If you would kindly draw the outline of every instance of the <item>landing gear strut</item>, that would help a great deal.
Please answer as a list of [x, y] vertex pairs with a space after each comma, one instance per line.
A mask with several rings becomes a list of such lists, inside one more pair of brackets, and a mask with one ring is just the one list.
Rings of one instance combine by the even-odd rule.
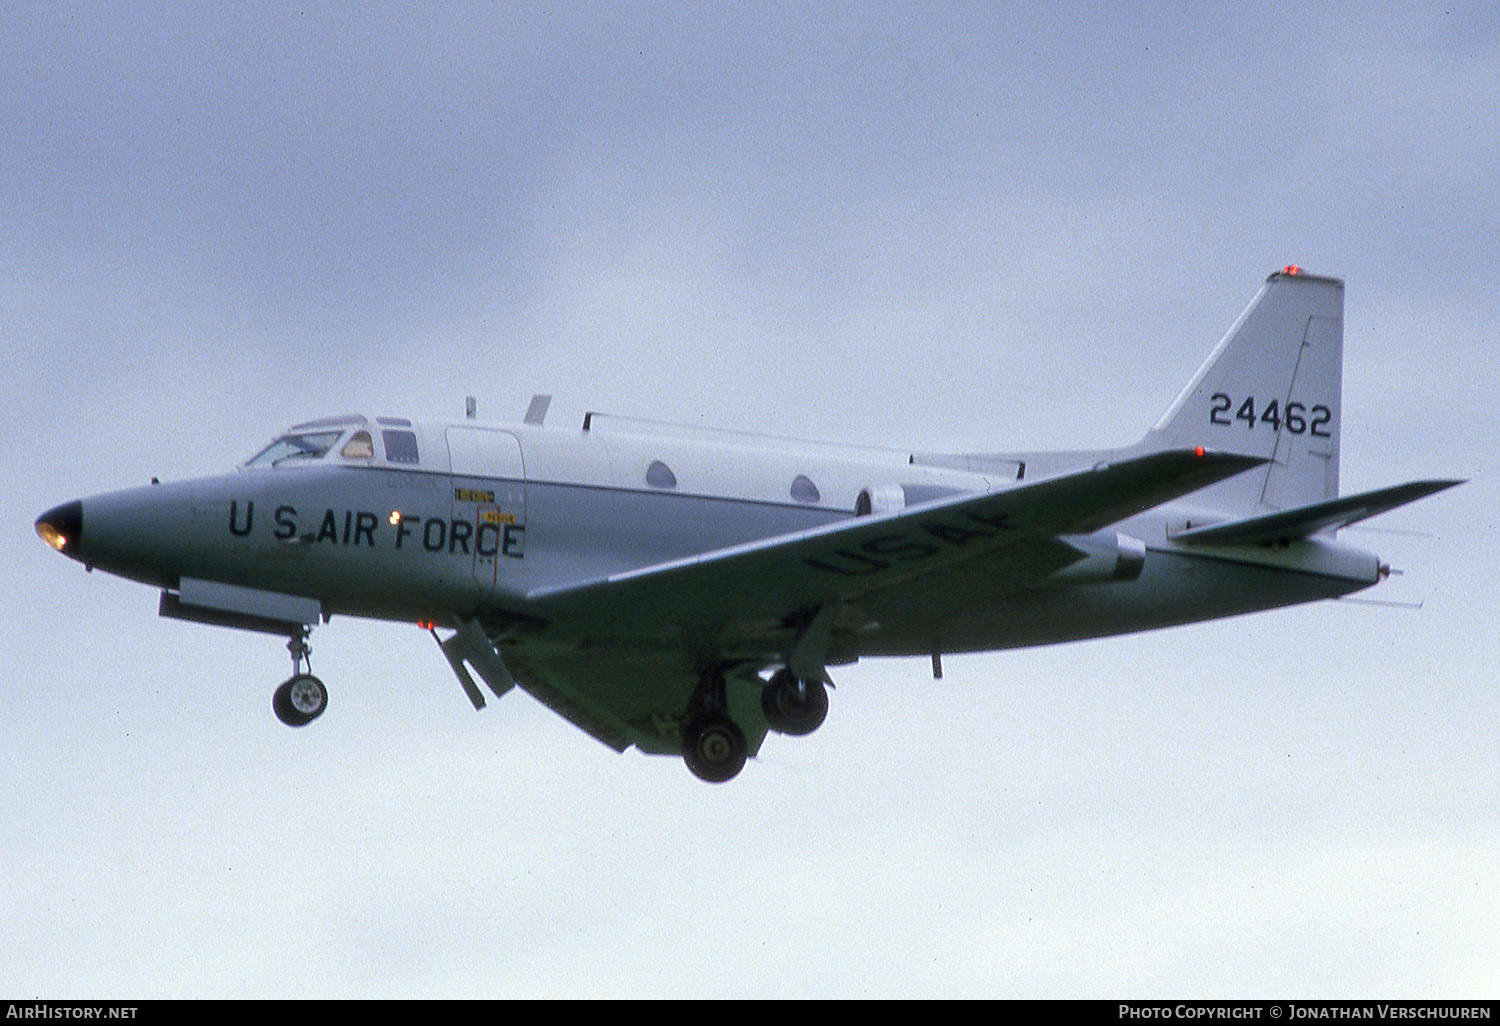
[[683, 722], [682, 737], [684, 759], [690, 771], [703, 780], [714, 783], [727, 781], [739, 773], [747, 759], [748, 747], [742, 731], [727, 714], [727, 702], [722, 671], [716, 667], [706, 672], [694, 694]]
[[292, 658], [293, 668], [292, 676], [277, 688], [273, 696], [273, 711], [282, 722], [290, 726], [298, 727], [306, 725], [325, 711], [328, 700], [327, 689], [319, 679], [311, 674], [310, 649], [307, 643], [308, 629], [300, 626], [291, 636], [287, 646]]

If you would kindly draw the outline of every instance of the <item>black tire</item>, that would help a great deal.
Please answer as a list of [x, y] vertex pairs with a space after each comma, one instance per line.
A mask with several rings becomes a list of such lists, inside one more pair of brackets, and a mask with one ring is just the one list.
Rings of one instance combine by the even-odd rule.
[[794, 736], [804, 736], [816, 730], [826, 719], [828, 708], [827, 689], [822, 681], [806, 680], [800, 689], [789, 671], [781, 670], [772, 677], [762, 691], [762, 708], [769, 726], [777, 732]]
[[328, 691], [319, 679], [309, 674], [299, 674], [286, 681], [277, 688], [273, 696], [273, 710], [279, 719], [289, 726], [298, 727], [306, 725], [323, 713], [327, 709]]
[[712, 715], [690, 721], [684, 729], [684, 759], [689, 769], [702, 780], [713, 783], [725, 782], [738, 774], [746, 763], [748, 749], [743, 733], [733, 721], [724, 716]]

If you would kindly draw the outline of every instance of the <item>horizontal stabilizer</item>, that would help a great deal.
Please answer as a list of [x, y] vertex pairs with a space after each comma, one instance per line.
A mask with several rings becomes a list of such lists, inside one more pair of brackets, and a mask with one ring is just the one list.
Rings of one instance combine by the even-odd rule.
[[1462, 483], [1462, 480], [1433, 480], [1414, 482], [1223, 523], [1193, 528], [1171, 534], [1174, 541], [1218, 545], [1254, 545], [1300, 540], [1324, 530], [1341, 528]]

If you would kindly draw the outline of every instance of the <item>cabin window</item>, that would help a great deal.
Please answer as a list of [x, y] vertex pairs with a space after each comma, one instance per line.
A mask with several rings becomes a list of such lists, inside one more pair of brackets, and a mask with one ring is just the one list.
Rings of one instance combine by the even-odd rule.
[[321, 459], [334, 446], [342, 435], [342, 431], [289, 433], [277, 439], [247, 462], [247, 466], [278, 466], [291, 462]]
[[646, 483], [654, 488], [665, 489], [676, 488], [677, 482], [675, 475], [665, 463], [659, 460], [654, 460], [648, 467], [646, 473]]
[[791, 482], [790, 495], [793, 500], [802, 503], [817, 503], [821, 498], [819, 490], [813, 481], [805, 475], [799, 475]]
[[418, 464], [419, 458], [415, 432], [402, 430], [383, 430], [382, 435], [387, 461], [394, 463]]
[[368, 431], [360, 430], [353, 434], [340, 451], [340, 457], [347, 459], [372, 459], [374, 455], [373, 441]]

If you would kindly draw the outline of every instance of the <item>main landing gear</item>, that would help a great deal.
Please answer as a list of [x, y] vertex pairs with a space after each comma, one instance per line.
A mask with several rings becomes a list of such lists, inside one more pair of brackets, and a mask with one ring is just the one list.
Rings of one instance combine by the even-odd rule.
[[308, 628], [300, 627], [291, 637], [287, 646], [293, 662], [293, 675], [276, 689], [273, 696], [273, 709], [278, 718], [289, 726], [298, 727], [306, 725], [325, 711], [328, 701], [327, 689], [319, 679], [310, 672], [310, 649], [307, 643]]
[[[725, 782], [738, 774], [747, 761], [748, 747], [743, 732], [729, 716], [723, 674], [718, 667], [704, 674], [690, 702], [688, 711], [683, 720], [682, 739], [684, 759], [690, 771], [701, 779], [713, 783]], [[828, 712], [828, 697], [824, 681], [817, 679], [798, 680], [788, 669], [781, 669], [765, 685], [760, 699], [768, 726], [777, 732], [797, 736], [809, 734], [822, 724]]]
[[762, 708], [771, 729], [794, 736], [803, 736], [811, 733], [823, 723], [828, 711], [828, 696], [824, 681], [816, 679], [798, 679], [787, 669], [781, 669], [773, 675], [762, 692]]
[[691, 700], [683, 724], [683, 752], [685, 761], [690, 771], [703, 780], [714, 783], [727, 781], [739, 773], [748, 758], [748, 746], [742, 731], [728, 715], [727, 699], [722, 671], [717, 667], [705, 673]]

